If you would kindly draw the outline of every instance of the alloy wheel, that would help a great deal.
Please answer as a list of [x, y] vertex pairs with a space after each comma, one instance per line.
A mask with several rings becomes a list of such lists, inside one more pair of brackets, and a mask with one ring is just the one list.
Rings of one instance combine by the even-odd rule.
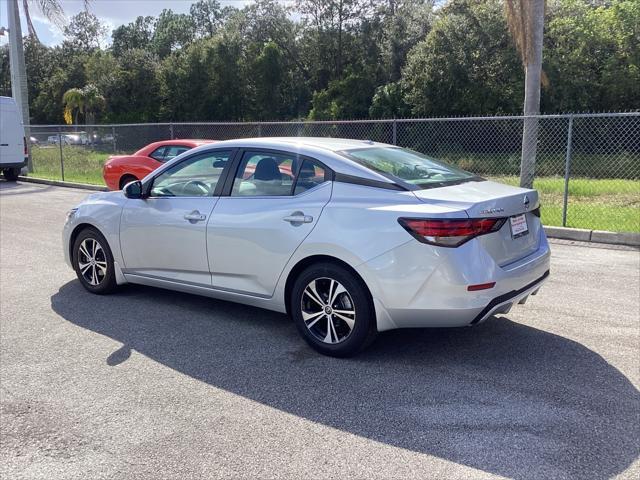
[[98, 241], [93, 238], [87, 238], [80, 243], [78, 254], [78, 267], [81, 274], [86, 282], [93, 286], [98, 286], [104, 279], [107, 273], [107, 258], [104, 250]]
[[337, 344], [347, 339], [353, 330], [356, 319], [356, 313], [353, 299], [345, 287], [340, 282], [330, 278], [323, 277], [312, 280], [302, 292], [301, 307], [302, 317], [306, 327], [315, 338], [327, 344]]

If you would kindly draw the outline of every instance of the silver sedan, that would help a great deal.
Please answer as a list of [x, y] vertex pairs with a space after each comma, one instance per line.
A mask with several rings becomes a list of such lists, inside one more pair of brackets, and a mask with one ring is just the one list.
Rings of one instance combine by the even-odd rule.
[[451, 327], [476, 325], [495, 314], [503, 313], [536, 293], [549, 274], [549, 247], [541, 224], [537, 191], [494, 183], [411, 150], [368, 141], [321, 138], [264, 138], [222, 141], [185, 152], [140, 181], [130, 183], [122, 191], [94, 194], [68, 213], [63, 235], [65, 257], [83, 286], [92, 293], [106, 294], [127, 283], [143, 284], [238, 302], [290, 314], [304, 339], [319, 352], [335, 356], [350, 356], [367, 345], [379, 331], [411, 327]]

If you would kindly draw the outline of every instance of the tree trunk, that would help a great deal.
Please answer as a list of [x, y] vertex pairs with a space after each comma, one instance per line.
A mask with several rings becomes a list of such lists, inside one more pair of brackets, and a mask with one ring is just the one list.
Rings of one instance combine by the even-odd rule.
[[30, 126], [27, 81], [24, 52], [18, 5], [18, 0], [8, 0], [7, 5], [9, 30], [10, 60], [12, 95], [21, 111], [26, 140], [28, 151], [28, 171], [33, 172], [30, 143]]
[[531, 47], [530, 54], [525, 66], [525, 81], [524, 118], [521, 160], [521, 167], [520, 186], [532, 189], [535, 172], [538, 132], [538, 119], [525, 117], [540, 114], [540, 97], [544, 19], [544, 0], [530, 0], [528, 7], [530, 11], [529, 19], [531, 23]]

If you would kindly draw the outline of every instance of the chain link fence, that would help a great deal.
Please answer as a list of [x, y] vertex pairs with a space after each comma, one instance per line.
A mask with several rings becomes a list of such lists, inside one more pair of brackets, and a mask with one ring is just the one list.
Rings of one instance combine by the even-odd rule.
[[[292, 136], [337, 137], [373, 140], [410, 148], [453, 164], [487, 178], [514, 185], [519, 183], [523, 125], [527, 118], [515, 116], [312, 122], [190, 123], [67, 126], [49, 125], [31, 127], [33, 171], [31, 176], [102, 185], [102, 166], [110, 155], [132, 153], [154, 141], [183, 138], [224, 140], [234, 138]], [[640, 232], [640, 113], [549, 115], [534, 117], [539, 122], [534, 186], [541, 194], [543, 223], [551, 225], [624, 232]]]

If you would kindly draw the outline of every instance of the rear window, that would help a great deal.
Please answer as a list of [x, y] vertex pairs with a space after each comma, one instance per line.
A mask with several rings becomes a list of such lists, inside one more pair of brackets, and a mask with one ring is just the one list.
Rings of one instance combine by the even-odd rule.
[[371, 147], [340, 152], [341, 154], [354, 161], [395, 181], [411, 184], [421, 188], [430, 188], [474, 181], [484, 180], [473, 174], [409, 149], [394, 147]]

